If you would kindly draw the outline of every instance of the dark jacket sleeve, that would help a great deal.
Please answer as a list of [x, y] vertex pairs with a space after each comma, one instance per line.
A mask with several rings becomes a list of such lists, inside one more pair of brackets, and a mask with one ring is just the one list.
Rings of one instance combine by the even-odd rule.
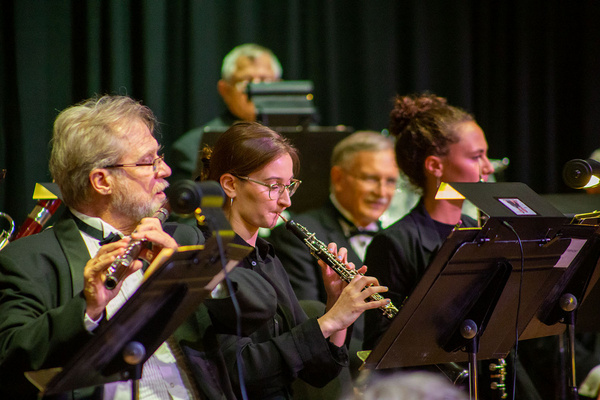
[[[316, 319], [308, 319], [300, 306], [287, 282], [283, 285], [278, 285], [275, 290], [294, 299], [287, 306], [277, 301], [276, 297], [271, 299], [256, 291], [256, 283], [250, 283], [252, 279], [262, 280], [262, 276], [251, 270], [247, 270], [246, 282], [238, 280], [236, 288], [236, 298], [258, 297], [255, 302], [266, 301], [271, 303], [277, 312], [264, 322], [262, 318], [269, 315], [263, 312], [256, 314], [261, 316], [262, 325], [250, 334], [244, 334], [240, 337], [225, 330], [215, 331], [223, 359], [232, 385], [239, 394], [240, 386], [238, 371], [238, 360], [242, 361], [244, 366], [243, 373], [245, 385], [250, 398], [257, 398], [271, 396], [285, 390], [296, 378], [300, 378], [315, 386], [323, 386], [336, 376], [349, 361], [346, 347], [337, 347], [324, 338]], [[206, 306], [210, 313], [213, 324], [212, 328], [223, 326], [231, 328], [236, 317], [229, 312], [223, 312], [232, 308], [223, 306], [227, 298], [222, 301], [207, 301]], [[285, 274], [281, 270], [281, 276], [271, 277], [281, 284]], [[268, 310], [267, 305], [256, 309]], [[210, 328], [203, 331], [210, 334]]]
[[[380, 285], [387, 286], [390, 290], [385, 293], [385, 297], [390, 299], [396, 307], [400, 307], [406, 296], [411, 279], [409, 277], [415, 274], [411, 272], [412, 268], [406, 258], [404, 250], [393, 237], [385, 233], [375, 236], [368, 248], [364, 264], [368, 265], [368, 274], [378, 279]], [[365, 324], [363, 349], [368, 350], [372, 350], [385, 331], [389, 328], [391, 322], [388, 318], [384, 318], [378, 310], [369, 310], [365, 312]], [[398, 271], [406, 271], [406, 274], [398, 273]]]
[[248, 392], [254, 397], [262, 397], [272, 394], [268, 390], [289, 386], [298, 376], [315, 387], [322, 387], [338, 375], [342, 368], [348, 364], [348, 355], [344, 348], [339, 348], [323, 338], [320, 328], [316, 319], [310, 319], [287, 331], [266, 341], [256, 341], [254, 337], [246, 337], [238, 338], [232, 335], [218, 335], [221, 346], [234, 386], [239, 387], [236, 356], [240, 353], [244, 366], [244, 376]]
[[[71, 291], [70, 273], [57, 243], [52, 242], [51, 232], [38, 234], [34, 237], [20, 239], [3, 249], [0, 254], [0, 393], [8, 393], [6, 398], [35, 398], [37, 391], [24, 377], [24, 372], [62, 365], [91, 335], [86, 330], [83, 323], [86, 304], [81, 292], [65, 300], [64, 291]], [[47, 251], [32, 252], [33, 247], [38, 249], [48, 244]]]

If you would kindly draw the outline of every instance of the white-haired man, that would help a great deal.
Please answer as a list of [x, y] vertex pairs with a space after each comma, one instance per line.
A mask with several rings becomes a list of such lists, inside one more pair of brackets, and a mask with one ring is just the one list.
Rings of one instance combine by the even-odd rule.
[[[160, 147], [154, 136], [155, 116], [149, 108], [128, 97], [106, 95], [68, 108], [60, 113], [54, 124], [50, 168], [52, 176], [60, 188], [66, 209], [54, 226], [38, 234], [19, 239], [6, 246], [0, 254], [0, 382], [0, 399], [37, 399], [37, 389], [25, 379], [24, 372], [63, 366], [72, 355], [92, 337], [94, 331], [103, 320], [110, 318], [142, 282], [141, 260], [133, 263], [124, 279], [111, 291], [104, 284], [107, 270], [115, 258], [123, 253], [131, 239], [145, 239], [153, 245], [152, 251], [156, 254], [163, 248], [205, 243], [202, 234], [196, 227], [178, 224], [166, 224], [164, 230], [157, 218], [150, 218], [165, 202], [166, 179], [172, 172], [159, 153]], [[177, 364], [170, 346], [164, 343], [145, 364], [140, 382], [140, 398], [165, 399], [191, 399], [195, 390], [189, 378]], [[81, 389], [63, 398], [84, 399], [112, 399], [131, 398], [129, 382], [119, 382], [93, 388]], [[117, 242], [107, 243], [109, 238], [116, 238]]]
[[194, 178], [193, 173], [196, 168], [199, 149], [203, 134], [206, 129], [226, 129], [236, 121], [256, 121], [256, 108], [245, 92], [248, 83], [271, 82], [281, 79], [282, 69], [280, 62], [271, 50], [256, 44], [248, 43], [237, 46], [224, 57], [221, 70], [221, 78], [217, 84], [217, 89], [227, 108], [221, 115], [201, 127], [190, 130], [173, 143], [171, 158], [173, 166], [173, 180]]

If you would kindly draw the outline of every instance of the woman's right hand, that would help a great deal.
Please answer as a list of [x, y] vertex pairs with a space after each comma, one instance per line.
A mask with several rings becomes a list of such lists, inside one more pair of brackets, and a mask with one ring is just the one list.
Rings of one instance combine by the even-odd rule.
[[[337, 332], [345, 331], [364, 311], [377, 308], [382, 307], [389, 303], [390, 299], [384, 299], [376, 301], [364, 301], [375, 293], [382, 293], [387, 291], [388, 287], [380, 286], [376, 278], [357, 274], [347, 286], [343, 290], [340, 296], [334, 304], [318, 321], [325, 338], [329, 338]], [[339, 344], [339, 337], [334, 340], [335, 344], [339, 346], [344, 343], [345, 335]]]

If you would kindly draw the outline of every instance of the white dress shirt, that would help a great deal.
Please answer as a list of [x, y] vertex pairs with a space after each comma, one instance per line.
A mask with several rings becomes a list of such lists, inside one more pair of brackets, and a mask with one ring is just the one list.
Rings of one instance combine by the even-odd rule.
[[[139, 382], [139, 398], [151, 400], [176, 400], [193, 399], [190, 383], [186, 376], [180, 372], [174, 355], [168, 344], [164, 342], [144, 364], [142, 372], [142, 377]], [[141, 285], [143, 278], [143, 272], [139, 270], [125, 279], [118, 294], [106, 307], [106, 318], [110, 319], [122, 306], [137, 289]], [[119, 381], [104, 385], [104, 400], [131, 400], [131, 381]], [[72, 213], [83, 222], [103, 232], [104, 237], [113, 232], [123, 236], [118, 230], [99, 218], [90, 217], [71, 209]], [[95, 256], [100, 248], [99, 240], [80, 230], [82, 237], [85, 242], [91, 257]], [[93, 321], [86, 314], [84, 323], [89, 331], [95, 329], [100, 321]]]

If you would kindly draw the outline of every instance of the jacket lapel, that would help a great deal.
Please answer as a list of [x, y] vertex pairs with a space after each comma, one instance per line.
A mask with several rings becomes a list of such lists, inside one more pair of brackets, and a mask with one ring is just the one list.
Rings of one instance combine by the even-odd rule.
[[83, 290], [83, 284], [84, 280], [83, 273], [85, 265], [90, 258], [88, 249], [78, 229], [76, 224], [72, 218], [71, 213], [67, 211], [57, 223], [53, 227], [55, 234], [60, 246], [64, 253], [70, 270], [72, 286], [73, 296]]
[[340, 247], [346, 247], [348, 251], [348, 260], [355, 263], [356, 267], [359, 268], [363, 265], [359, 257], [353, 249], [348, 238], [346, 238], [344, 234], [338, 218], [343, 218], [330, 200], [327, 201], [327, 213], [324, 214], [323, 222], [323, 226], [329, 232], [328, 242], [334, 242]]

